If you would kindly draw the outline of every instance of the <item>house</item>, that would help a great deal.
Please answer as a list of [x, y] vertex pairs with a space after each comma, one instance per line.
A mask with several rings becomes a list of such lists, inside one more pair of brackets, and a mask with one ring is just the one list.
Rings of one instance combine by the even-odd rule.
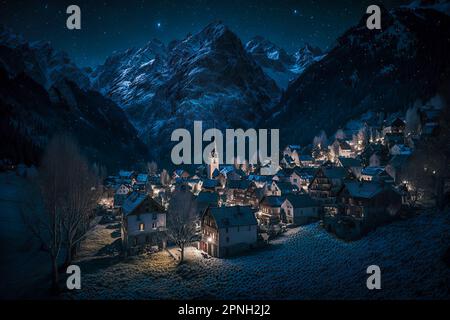
[[334, 167], [331, 166], [327, 167], [320, 167], [315, 176], [311, 182], [308, 188], [309, 193], [312, 198], [322, 203], [331, 203], [335, 201], [336, 194], [340, 191], [344, 181], [349, 175], [348, 171], [342, 167]]
[[279, 170], [278, 170], [274, 176], [273, 175], [273, 179], [274, 181], [289, 182], [290, 180], [291, 175], [294, 173], [294, 169], [292, 168], [283, 168]]
[[361, 170], [360, 180], [365, 181], [379, 181], [383, 179], [385, 180], [390, 177], [389, 176], [386, 172], [384, 167], [378, 167], [372, 166], [374, 167], [367, 167]]
[[227, 180], [239, 180], [244, 179], [246, 175], [244, 171], [240, 169], [237, 169], [233, 166], [228, 165], [221, 168], [219, 173]]
[[119, 173], [119, 181], [117, 182], [125, 184], [132, 185], [135, 183], [135, 172], [133, 171], [120, 170]]
[[386, 165], [389, 160], [389, 149], [385, 146], [383, 144], [375, 143], [370, 143], [364, 150], [360, 155], [359, 157], [361, 160], [363, 166], [365, 166], [374, 165], [370, 163], [373, 158], [377, 158], [377, 162], [376, 166]]
[[320, 205], [307, 194], [289, 194], [283, 202], [281, 207], [284, 212], [284, 220], [288, 223], [298, 225], [303, 225], [315, 221], [319, 220]]
[[218, 207], [208, 208], [201, 220], [202, 237], [199, 243], [199, 249], [214, 257], [222, 258], [237, 254], [255, 247], [257, 243], [257, 221], [251, 208], [247, 206], [232, 206], [230, 207]]
[[408, 147], [403, 144], [395, 144], [390, 150], [390, 154], [393, 155], [411, 155], [412, 153], [412, 149]]
[[288, 154], [284, 154], [281, 160], [281, 166], [284, 168], [292, 168], [296, 166], [297, 165], [294, 159], [289, 155]]
[[116, 208], [116, 209], [120, 207], [131, 192], [132, 190], [132, 188], [124, 184], [121, 184], [116, 190], [114, 194], [114, 208]]
[[268, 176], [251, 174], [248, 176], [248, 180], [254, 182], [257, 187], [259, 188], [263, 188], [269, 183], [272, 181], [273, 176]]
[[395, 183], [398, 184], [402, 181], [402, 173], [404, 170], [410, 158], [410, 155], [395, 155], [389, 162], [387, 166], [385, 168], [386, 172], [393, 178]]
[[216, 192], [220, 189], [222, 188], [222, 187], [219, 180], [211, 179], [204, 179], [202, 183], [202, 191]]
[[404, 144], [405, 140], [403, 133], [388, 133], [385, 135], [384, 142], [384, 143], [388, 148], [389, 149], [396, 145], [397, 144]]
[[136, 181], [134, 185], [133, 186], [134, 190], [142, 192], [146, 192], [150, 187], [149, 178], [148, 174], [145, 174], [141, 173], [136, 176]]
[[278, 196], [285, 195], [293, 193], [297, 193], [299, 190], [298, 186], [290, 183], [291, 182], [272, 181], [272, 183], [267, 185], [265, 195], [270, 196]]
[[403, 133], [405, 129], [405, 122], [401, 119], [397, 117], [397, 118], [393, 120], [390, 124], [383, 129], [383, 133], [386, 134], [403, 134]]
[[254, 190], [257, 188], [255, 183], [251, 181], [247, 180], [227, 180], [226, 186], [227, 202], [228, 204], [237, 205], [250, 205], [250, 197]]
[[349, 240], [357, 239], [369, 231], [384, 223], [391, 221], [397, 217], [402, 204], [402, 196], [392, 186], [384, 184], [381, 182], [366, 182], [353, 181], [345, 183], [343, 189], [339, 192], [337, 203], [329, 207], [334, 207], [334, 210], [325, 210], [323, 221], [325, 229], [334, 233], [339, 237]]
[[199, 213], [199, 218], [203, 215], [207, 208], [212, 207], [219, 207], [221, 204], [221, 198], [219, 194], [215, 192], [202, 192], [204, 191], [200, 192], [196, 198], [197, 205], [197, 209]]
[[293, 164], [296, 166], [300, 165], [300, 159], [299, 159], [301, 152], [301, 147], [298, 145], [289, 145], [284, 149], [283, 154], [283, 160], [287, 155], [292, 160], [292, 164]]
[[196, 178], [192, 177], [185, 181], [185, 183], [189, 188], [189, 189], [193, 194], [197, 194], [202, 191], [203, 180], [199, 179], [201, 178]]
[[165, 238], [166, 218], [166, 213], [164, 208], [147, 194], [133, 192], [125, 200], [121, 209], [122, 217], [122, 239], [126, 252], [132, 255], [138, 253], [147, 247], [152, 247], [156, 246], [160, 249], [165, 248], [166, 242]]
[[337, 162], [339, 156], [340, 157], [352, 157], [354, 156], [352, 148], [348, 142], [342, 139], [337, 139], [328, 147], [329, 149], [329, 155], [330, 161], [335, 162]]
[[338, 160], [337, 165], [344, 168], [351, 174], [357, 178], [359, 178], [363, 167], [361, 161], [358, 159], [353, 158], [339, 157]]
[[278, 196], [265, 196], [260, 203], [260, 211], [258, 215], [258, 219], [259, 219], [261, 224], [266, 224], [266, 225], [270, 224], [279, 223], [282, 217], [281, 214], [281, 206], [285, 198]]
[[305, 155], [301, 155], [299, 161], [300, 159], [300, 163], [299, 166], [302, 167], [313, 167], [315, 166], [315, 162], [313, 157], [310, 155], [303, 154]]
[[176, 171], [175, 169], [172, 175], [172, 179], [178, 179], [176, 178], [186, 179], [190, 177], [190, 173], [187, 171], [183, 169], [177, 169]]
[[299, 188], [299, 190], [308, 191], [308, 188], [311, 182], [316, 174], [318, 170], [317, 168], [309, 167], [303, 167], [301, 168], [296, 168], [294, 169], [296, 174], [296, 177], [295, 175], [291, 177], [291, 183]]

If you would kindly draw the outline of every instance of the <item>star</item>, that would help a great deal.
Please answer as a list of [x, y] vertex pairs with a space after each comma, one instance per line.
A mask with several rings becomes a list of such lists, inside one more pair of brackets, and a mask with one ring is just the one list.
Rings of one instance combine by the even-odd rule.
[[156, 25], [156, 26], [159, 30], [161, 27], [161, 22], [157, 22]]

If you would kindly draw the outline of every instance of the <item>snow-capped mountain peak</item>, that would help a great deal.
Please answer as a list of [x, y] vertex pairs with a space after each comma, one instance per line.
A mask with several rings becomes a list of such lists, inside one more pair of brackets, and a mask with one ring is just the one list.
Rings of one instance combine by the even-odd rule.
[[287, 53], [284, 49], [280, 47], [268, 40], [260, 36], [256, 36], [247, 42], [245, 49], [263, 69], [266, 74], [277, 82], [278, 86], [285, 89], [292, 80], [296, 79], [305, 68], [322, 56], [322, 53], [320, 49], [307, 44], [292, 54]]

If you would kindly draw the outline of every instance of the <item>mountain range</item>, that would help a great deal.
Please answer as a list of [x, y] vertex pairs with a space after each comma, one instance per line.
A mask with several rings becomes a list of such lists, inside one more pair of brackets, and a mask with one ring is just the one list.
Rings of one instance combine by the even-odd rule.
[[405, 110], [418, 100], [425, 101], [432, 97], [443, 83], [448, 83], [450, 72], [450, 18], [448, 13], [435, 10], [435, 7], [425, 7], [418, 5], [412, 5], [389, 10], [382, 8], [382, 30], [369, 30], [366, 26], [367, 15], [361, 19], [358, 25], [351, 28], [338, 39], [336, 45], [319, 61], [310, 65], [288, 88], [279, 103], [265, 121], [265, 125], [280, 128], [283, 143], [295, 142], [303, 145], [310, 143], [313, 136], [323, 129], [330, 135], [349, 120], [357, 118], [367, 111], [390, 113]]

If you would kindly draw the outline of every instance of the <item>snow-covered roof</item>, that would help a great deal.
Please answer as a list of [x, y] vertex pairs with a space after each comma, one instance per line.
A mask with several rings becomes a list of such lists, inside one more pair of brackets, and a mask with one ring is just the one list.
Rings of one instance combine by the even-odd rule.
[[218, 186], [219, 182], [218, 180], [212, 179], [207, 179], [203, 180], [203, 185], [202, 183], [203, 188], [214, 188]]
[[317, 202], [311, 198], [308, 194], [288, 194], [285, 201], [289, 201], [290, 204], [295, 208], [303, 208], [314, 207], [318, 206]]
[[227, 207], [221, 206], [223, 207], [214, 207], [209, 209], [210, 214], [212, 215], [219, 229], [228, 227], [243, 226], [257, 225], [257, 221], [255, 216], [250, 206], [235, 206]]
[[162, 206], [153, 199], [147, 194], [143, 194], [138, 192], [132, 192], [127, 198], [124, 202], [122, 209], [125, 216], [127, 216], [133, 213], [145, 200], [149, 200], [153, 206], [149, 206], [148, 211], [149, 212], [164, 212], [164, 210]]
[[146, 194], [142, 194], [137, 192], [132, 192], [127, 198], [124, 202], [122, 208], [125, 215], [129, 215], [131, 213], [144, 201], [147, 196]]
[[200, 192], [197, 197], [197, 202], [203, 203], [216, 204], [217, 204], [219, 199], [219, 195], [217, 193], [213, 192]]
[[253, 181], [245, 180], [227, 180], [227, 184], [226, 185], [228, 189], [237, 189], [244, 190], [248, 189], [252, 182]]
[[384, 172], [384, 167], [378, 167], [374, 166], [372, 167], [367, 167], [362, 169], [361, 174], [364, 175], [371, 176], [375, 176], [380, 174]]
[[347, 168], [352, 167], [360, 167], [361, 165], [361, 161], [357, 159], [353, 158], [339, 157], [339, 161], [343, 167]]
[[297, 186], [290, 183], [291, 182], [286, 182], [274, 181], [272, 182], [275, 183], [281, 191], [283, 193], [291, 192], [294, 191], [298, 191], [298, 187]]
[[325, 176], [330, 179], [342, 179], [346, 177], [347, 175], [347, 171], [345, 168], [341, 167], [332, 167], [328, 168], [325, 168], [323, 169], [324, 173]]
[[310, 155], [304, 154], [306, 155], [300, 155], [299, 159], [301, 160], [299, 161], [314, 161], [314, 158]]
[[348, 191], [350, 195], [350, 196], [358, 198], [364, 198], [369, 199], [373, 197], [379, 193], [383, 190], [383, 188], [381, 184], [377, 182], [361, 182], [355, 181], [353, 182], [349, 182], [345, 183], [345, 187]]
[[131, 171], [120, 170], [119, 172], [119, 176], [122, 178], [131, 178], [133, 174], [133, 172]]
[[136, 182], [143, 183], [147, 183], [148, 179], [148, 174], [138, 174], [136, 180], [138, 181]]
[[266, 206], [273, 207], [280, 207], [284, 200], [284, 197], [278, 196], [265, 196], [262, 201], [262, 204]]
[[299, 145], [288, 145], [288, 148], [292, 150], [299, 151], [301, 148], [301, 146]]

